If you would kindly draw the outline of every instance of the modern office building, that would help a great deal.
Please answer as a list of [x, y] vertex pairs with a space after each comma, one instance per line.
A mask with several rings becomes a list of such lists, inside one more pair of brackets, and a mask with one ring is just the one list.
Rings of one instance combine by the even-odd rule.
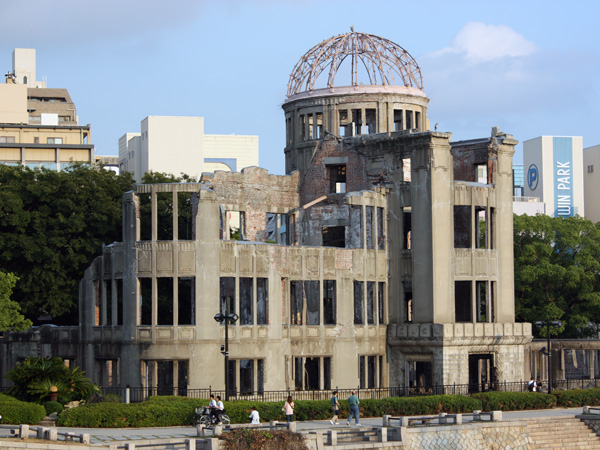
[[60, 170], [75, 162], [84, 162], [91, 163], [95, 161], [94, 147], [90, 142], [90, 125], [79, 126], [75, 105], [66, 89], [47, 88], [45, 82], [36, 81], [35, 49], [15, 49], [13, 53], [13, 64], [12, 71], [6, 74], [6, 83], [0, 85], [0, 164], [21, 164], [31, 168], [44, 167], [53, 170]]
[[141, 133], [126, 133], [119, 140], [119, 158], [121, 170], [131, 172], [135, 180], [140, 182], [144, 174], [149, 171], [167, 173], [178, 176], [184, 173], [197, 179], [204, 172], [211, 172], [217, 170], [240, 171], [243, 167], [258, 166], [258, 136], [234, 135], [204, 135], [204, 117], [163, 116], [147, 116], [141, 123]]
[[[530, 370], [526, 350], [531, 340], [531, 324], [515, 322], [513, 255], [513, 156], [516, 139], [494, 127], [489, 137], [451, 143], [451, 133], [428, 130], [427, 99], [419, 65], [405, 49], [381, 37], [353, 31], [321, 42], [302, 57], [292, 72], [283, 106], [286, 130], [286, 176], [277, 176], [257, 167], [203, 174], [199, 183], [138, 185], [123, 197], [123, 241], [106, 246], [85, 273], [80, 286], [80, 325], [76, 327], [47, 327], [4, 337], [1, 370], [6, 371], [31, 348], [69, 360], [105, 387], [142, 386], [150, 392], [185, 394], [189, 388], [224, 389], [226, 379], [233, 395], [255, 395], [267, 390], [320, 390], [326, 399], [331, 388], [399, 386], [417, 393], [452, 393], [458, 384], [473, 391], [497, 388], [497, 383], [523, 381]], [[125, 141], [153, 140], [155, 123], [149, 117], [139, 136], [124, 137]], [[181, 153], [184, 172], [193, 164], [207, 164], [206, 158]], [[203, 150], [199, 120], [190, 120], [197, 149]], [[213, 319], [217, 313], [236, 315], [228, 328]], [[228, 345], [228, 362], [224, 375], [221, 345]], [[239, 229], [231, 230], [231, 213], [239, 217]], [[350, 75], [346, 84], [335, 85], [344, 73]]]
[[583, 145], [582, 137], [569, 137], [542, 136], [523, 142], [524, 174], [524, 197], [538, 197], [545, 205], [545, 214], [555, 217], [585, 216], [584, 191], [584, 168]]

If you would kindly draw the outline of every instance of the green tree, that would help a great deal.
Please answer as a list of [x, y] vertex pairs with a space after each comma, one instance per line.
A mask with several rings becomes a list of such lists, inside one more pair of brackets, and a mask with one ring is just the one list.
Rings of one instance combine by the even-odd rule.
[[10, 330], [15, 331], [24, 331], [32, 326], [32, 322], [24, 317], [20, 312], [20, 307], [18, 303], [10, 299], [13, 289], [17, 282], [18, 278], [13, 273], [8, 273], [0, 272], [0, 331], [6, 331]]
[[[563, 328], [553, 331], [565, 337], [578, 338], [596, 335], [600, 329], [600, 226], [580, 217], [554, 218], [545, 215], [527, 216], [514, 216], [515, 295], [516, 299], [516, 316], [518, 321], [533, 322], [546, 319], [563, 321]], [[538, 330], [540, 336], [545, 336], [546, 328]]]
[[79, 368], [71, 368], [66, 366], [60, 357], [48, 357], [44, 358], [34, 357], [28, 357], [7, 374], [6, 378], [13, 382], [13, 386], [8, 390], [8, 394], [20, 400], [30, 402], [43, 403], [55, 397], [63, 404], [73, 400], [87, 399], [92, 394], [100, 390]]
[[121, 195], [133, 187], [133, 181], [130, 174], [118, 175], [99, 166], [75, 164], [66, 171], [32, 170], [25, 167], [0, 166], [0, 270], [13, 272], [19, 279], [13, 291], [13, 299], [20, 305], [25, 316], [35, 322], [37, 317], [45, 312], [50, 313], [58, 324], [77, 324], [78, 283], [93, 259], [101, 253], [102, 245], [121, 240]]

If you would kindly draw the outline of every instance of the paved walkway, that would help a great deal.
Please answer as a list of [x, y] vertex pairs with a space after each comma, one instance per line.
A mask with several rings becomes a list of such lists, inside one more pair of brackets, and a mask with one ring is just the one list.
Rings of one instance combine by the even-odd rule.
[[[196, 428], [191, 426], [185, 427], [143, 428], [118, 428], [114, 429], [98, 428], [73, 428], [57, 427], [58, 432], [71, 432], [77, 434], [90, 434], [91, 444], [105, 444], [129, 441], [138, 441], [154, 439], [181, 439], [197, 437]], [[503, 421], [517, 421], [521, 419], [543, 417], [575, 416], [582, 413], [582, 407], [562, 409], [538, 410], [507, 412], [503, 413]], [[328, 420], [324, 421], [297, 421], [297, 431], [324, 430], [333, 428], [342, 429], [347, 427], [345, 419], [340, 421], [339, 425], [331, 425]], [[367, 427], [380, 427], [382, 423], [381, 417], [373, 418], [360, 418], [360, 425]], [[0, 429], [0, 437], [10, 436], [9, 430]], [[354, 422], [349, 427], [355, 427]]]

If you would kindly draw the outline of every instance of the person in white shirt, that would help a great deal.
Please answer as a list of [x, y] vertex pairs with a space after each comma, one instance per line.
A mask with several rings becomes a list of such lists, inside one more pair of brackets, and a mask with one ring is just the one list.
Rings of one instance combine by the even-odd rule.
[[254, 405], [252, 408], [252, 409], [251, 413], [249, 417], [251, 421], [250, 423], [253, 424], [259, 424], [260, 422], [259, 414]]
[[216, 414], [218, 418], [219, 423], [221, 423], [221, 414], [225, 413], [224, 412], [224, 405], [222, 401], [220, 396], [217, 396]]
[[215, 400], [214, 396], [212, 393], [210, 396], [210, 401], [209, 405], [210, 411], [211, 416], [216, 417], [217, 403]]

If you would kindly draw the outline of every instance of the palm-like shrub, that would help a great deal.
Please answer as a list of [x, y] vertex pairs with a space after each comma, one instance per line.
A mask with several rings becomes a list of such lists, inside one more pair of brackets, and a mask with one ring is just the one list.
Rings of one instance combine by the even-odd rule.
[[24, 361], [18, 364], [12, 371], [7, 374], [7, 378], [13, 382], [13, 386], [9, 388], [8, 393], [18, 399], [41, 404], [49, 400], [57, 400], [64, 403], [74, 400], [85, 400], [93, 393], [98, 392], [99, 388], [78, 368], [66, 367], [62, 359], [58, 357], [49, 357], [43, 358], [29, 357]]

